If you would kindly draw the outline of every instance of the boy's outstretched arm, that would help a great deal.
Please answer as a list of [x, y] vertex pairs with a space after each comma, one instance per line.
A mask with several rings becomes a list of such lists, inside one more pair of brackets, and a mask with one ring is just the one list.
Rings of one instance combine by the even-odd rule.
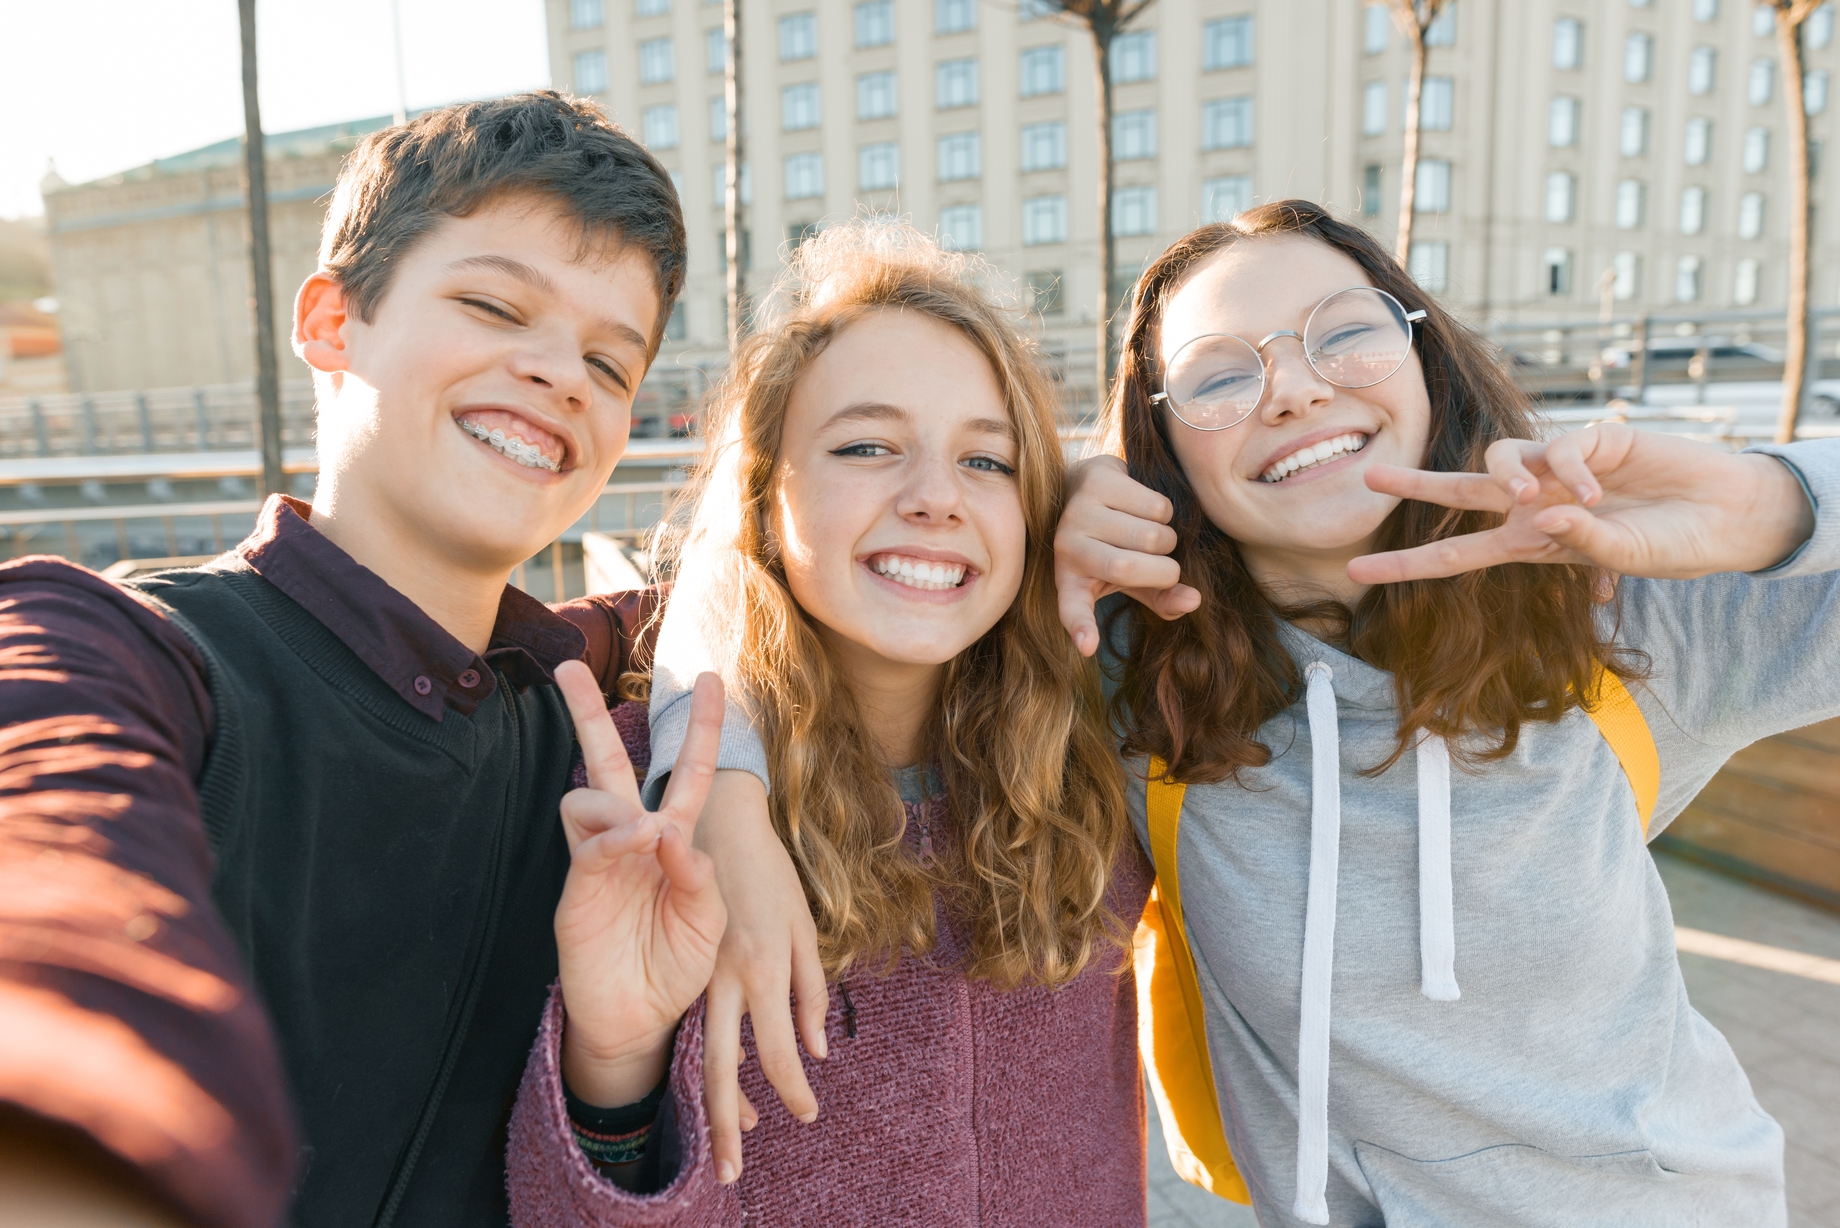
[[208, 893], [212, 869], [193, 784], [208, 747], [211, 716], [202, 663], [185, 637], [152, 609], [98, 576], [60, 560], [40, 557], [0, 567], [0, 905], [0, 1103], [81, 1131], [140, 1171], [154, 1187], [201, 1225], [273, 1225], [281, 1215], [292, 1183], [296, 1151], [286, 1087], [272, 1033]]

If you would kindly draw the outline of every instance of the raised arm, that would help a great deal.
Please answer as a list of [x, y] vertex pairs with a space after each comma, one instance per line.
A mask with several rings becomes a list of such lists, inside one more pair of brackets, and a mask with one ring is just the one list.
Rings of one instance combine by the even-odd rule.
[[1070, 467], [1068, 497], [1055, 536], [1055, 569], [1060, 618], [1082, 655], [1091, 656], [1101, 644], [1094, 606], [1106, 595], [1123, 592], [1167, 620], [1180, 617], [1200, 606], [1200, 592], [1180, 582], [1180, 566], [1167, 555], [1177, 546], [1177, 535], [1168, 523], [1174, 511], [1166, 497], [1132, 480], [1119, 458], [1099, 455]]

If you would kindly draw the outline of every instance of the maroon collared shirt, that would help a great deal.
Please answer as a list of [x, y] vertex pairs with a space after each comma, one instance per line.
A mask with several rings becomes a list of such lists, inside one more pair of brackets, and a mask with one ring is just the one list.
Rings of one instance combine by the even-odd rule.
[[[132, 591], [58, 558], [34, 556], [0, 567], [0, 910], [0, 1100], [82, 1129], [126, 1159], [202, 1224], [241, 1228], [278, 1222], [293, 1181], [296, 1145], [278, 1050], [233, 942], [210, 903], [211, 866], [194, 786], [211, 740], [214, 720], [202, 660], [189, 640]], [[507, 585], [487, 650], [478, 655], [309, 524], [302, 503], [272, 498], [237, 552], [253, 569], [327, 627], [413, 708], [437, 722], [447, 708], [469, 715], [503, 678], [518, 689], [546, 683], [562, 660], [585, 658], [610, 695], [653, 605], [646, 593], [596, 596], [552, 609]]]

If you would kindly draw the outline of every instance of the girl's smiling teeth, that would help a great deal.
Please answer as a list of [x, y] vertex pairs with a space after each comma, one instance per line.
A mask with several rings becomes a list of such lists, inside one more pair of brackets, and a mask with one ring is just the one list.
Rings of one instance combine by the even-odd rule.
[[559, 438], [541, 430], [519, 416], [500, 410], [471, 411], [455, 419], [457, 426], [464, 432], [523, 467], [559, 472], [566, 452], [565, 446]]
[[936, 562], [895, 554], [877, 554], [868, 560], [869, 567], [878, 574], [902, 585], [926, 591], [947, 591], [962, 585], [967, 568], [964, 564]]
[[1267, 483], [1278, 483], [1296, 472], [1314, 467], [1342, 455], [1360, 451], [1367, 443], [1369, 436], [1358, 432], [1349, 432], [1298, 450], [1274, 463], [1261, 475], [1260, 480]]

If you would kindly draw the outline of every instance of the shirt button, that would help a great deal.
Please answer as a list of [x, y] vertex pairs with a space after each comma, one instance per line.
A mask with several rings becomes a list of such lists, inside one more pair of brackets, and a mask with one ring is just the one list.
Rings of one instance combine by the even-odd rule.
[[413, 687], [418, 695], [427, 696], [432, 692], [432, 681], [426, 676], [418, 674], [413, 681]]
[[478, 685], [480, 677], [477, 671], [469, 668], [459, 674], [457, 680], [460, 686], [469, 689]]

